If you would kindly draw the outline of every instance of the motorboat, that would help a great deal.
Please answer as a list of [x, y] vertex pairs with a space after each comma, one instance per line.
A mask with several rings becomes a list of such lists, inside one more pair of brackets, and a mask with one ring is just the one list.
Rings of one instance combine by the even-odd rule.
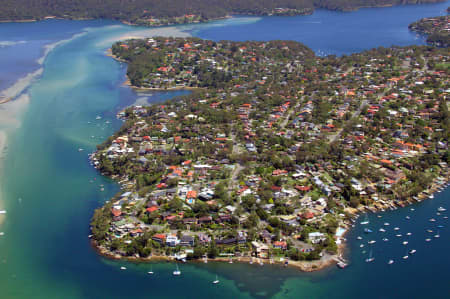
[[447, 210], [441, 206], [437, 209], [439, 212], [444, 212]]
[[364, 231], [364, 233], [368, 233], [366, 234], [371, 233], [372, 233], [372, 230], [368, 228], [365, 228]]
[[388, 262], [389, 266], [390, 265], [394, 263], [394, 260], [390, 259]]
[[178, 263], [176, 266], [176, 270], [173, 271], [173, 275], [176, 276], [180, 276], [181, 274], [181, 272], [178, 267]]

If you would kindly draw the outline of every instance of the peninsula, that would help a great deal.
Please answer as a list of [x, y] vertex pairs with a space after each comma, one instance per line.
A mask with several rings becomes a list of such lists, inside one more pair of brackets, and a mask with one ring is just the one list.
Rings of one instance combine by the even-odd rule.
[[122, 128], [102, 144], [91, 156], [92, 163], [101, 173], [117, 180], [123, 190], [96, 211], [91, 221], [92, 242], [101, 253], [109, 257], [147, 260], [161, 258], [211, 259], [290, 263], [309, 271], [322, 268], [340, 257], [345, 229], [353, 224], [358, 212], [391, 209], [428, 197], [436, 186], [447, 182], [450, 157], [448, 142], [450, 124], [448, 107], [449, 89], [449, 49], [423, 46], [379, 48], [352, 55], [319, 57], [304, 45], [291, 41], [249, 42], [212, 41], [195, 38], [155, 38], [129, 40], [113, 44], [112, 55], [128, 64], [127, 75], [133, 87], [170, 90], [179, 88], [192, 89], [192, 94], [154, 105], [129, 107], [117, 115], [125, 121]]
[[[450, 47], [450, 18], [447, 14], [447, 16], [442, 16], [422, 19], [409, 25], [409, 29], [423, 34], [427, 35], [427, 43], [435, 46], [442, 47]], [[449, 9], [446, 10], [449, 11]]]

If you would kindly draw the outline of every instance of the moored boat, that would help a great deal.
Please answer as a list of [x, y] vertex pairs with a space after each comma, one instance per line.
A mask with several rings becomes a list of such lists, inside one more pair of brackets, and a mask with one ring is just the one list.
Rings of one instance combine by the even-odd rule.
[[343, 269], [347, 267], [348, 265], [348, 264], [342, 261], [340, 261], [337, 263], [337, 267], [340, 267], [338, 268]]
[[178, 267], [178, 263], [176, 266], [176, 270], [173, 271], [173, 275], [176, 276], [180, 276], [181, 274], [181, 272]]

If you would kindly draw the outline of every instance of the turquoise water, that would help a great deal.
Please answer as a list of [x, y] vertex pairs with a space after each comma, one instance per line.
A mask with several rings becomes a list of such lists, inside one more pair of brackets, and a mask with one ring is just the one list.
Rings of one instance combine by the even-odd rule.
[[[448, 294], [450, 260], [447, 254], [450, 248], [448, 222], [434, 214], [438, 206], [448, 207], [449, 189], [434, 199], [414, 206], [415, 211], [404, 209], [380, 214], [382, 219], [370, 214], [371, 226], [377, 230], [385, 221], [391, 224], [386, 234], [391, 242], [382, 243], [383, 233], [376, 232], [369, 237], [378, 241], [373, 247], [375, 263], [367, 264], [356, 237], [362, 234], [363, 227], [358, 226], [348, 234], [351, 266], [343, 271], [333, 267], [316, 273], [303, 273], [281, 267], [214, 263], [181, 265], [182, 276], [176, 278], [171, 275], [174, 264], [162, 263], [152, 265], [155, 276], [147, 276], [150, 264], [136, 264], [106, 260], [98, 256], [90, 246], [87, 236], [89, 232], [88, 224], [93, 211], [119, 189], [115, 183], [101, 176], [88, 164], [87, 155], [96, 145], [120, 127], [121, 123], [114, 116], [120, 108], [137, 102], [158, 102], [184, 92], [149, 93], [137, 94], [123, 85], [126, 66], [103, 55], [113, 40], [125, 35], [133, 35], [146, 30], [121, 25], [108, 21], [73, 22], [52, 21], [32, 24], [0, 24], [0, 40], [37, 40], [34, 48], [29, 43], [30, 55], [23, 48], [23, 70], [7, 63], [8, 59], [16, 59], [13, 49], [23, 44], [0, 48], [1, 64], [0, 76], [17, 71], [16, 79], [40, 67], [36, 61], [44, 52], [43, 46], [61, 39], [68, 39], [76, 33], [86, 32], [56, 47], [47, 57], [43, 65], [44, 73], [26, 92], [30, 97], [29, 103], [24, 103], [24, 112], [16, 117], [21, 125], [9, 135], [7, 156], [3, 163], [1, 186], [4, 207], [8, 212], [0, 230], [6, 234], [0, 237], [0, 298], [175, 298], [361, 298], [446, 298]], [[178, 26], [204, 38], [206, 34], [214, 34], [215, 39], [230, 38], [229, 32], [239, 32], [235, 39], [256, 39], [255, 26], [260, 26], [259, 36], [287, 38], [282, 36], [289, 29], [295, 31], [291, 24], [309, 17], [228, 20], [206, 25]], [[406, 249], [392, 231], [395, 226], [401, 227], [400, 233], [412, 232], [408, 248], [417, 248], [417, 253], [406, 261], [401, 259]], [[441, 238], [425, 243], [426, 228], [432, 228], [430, 221], [431, 216], [437, 218], [439, 223], [446, 226], [440, 230]], [[438, 14], [445, 5], [425, 6], [421, 17]], [[393, 9], [365, 10], [361, 17], [368, 19], [367, 13], [373, 10], [372, 19]], [[340, 23], [354, 22], [354, 14], [342, 13]], [[401, 9], [404, 14], [417, 13], [417, 6], [408, 6]], [[354, 49], [365, 48], [368, 44], [355, 38]], [[340, 29], [336, 28], [335, 39], [330, 39], [329, 49], [335, 47]], [[211, 283], [217, 273], [221, 282], [216, 286]], [[395, 259], [394, 266], [385, 264], [391, 258]], [[395, 44], [397, 36], [392, 36], [390, 42]], [[105, 186], [105, 192], [100, 191], [101, 185]], [[119, 270], [125, 264], [127, 271]], [[309, 46], [313, 40], [303, 42]]]

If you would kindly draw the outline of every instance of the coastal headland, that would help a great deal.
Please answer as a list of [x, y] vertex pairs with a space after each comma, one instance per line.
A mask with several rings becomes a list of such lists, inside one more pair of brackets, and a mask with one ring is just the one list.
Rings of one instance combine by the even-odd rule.
[[449, 59], [446, 49], [420, 46], [375, 49], [343, 57], [318, 57], [304, 45], [290, 41], [250, 42], [211, 41], [194, 38], [155, 38], [120, 41], [112, 47], [111, 55], [128, 65], [127, 76], [132, 87], [157, 90], [192, 89], [192, 94], [157, 105], [129, 107], [117, 115], [125, 121], [122, 128], [101, 145], [91, 157], [92, 164], [104, 174], [118, 181], [123, 190], [95, 212], [91, 225], [93, 244], [101, 254], [109, 257], [148, 261], [157, 258], [205, 259], [288, 264], [306, 271], [318, 270], [338, 261], [345, 267], [342, 257], [345, 241], [343, 233], [352, 226], [359, 212], [393, 209], [430, 196], [434, 190], [448, 182], [448, 88], [448, 76], [442, 67]]

